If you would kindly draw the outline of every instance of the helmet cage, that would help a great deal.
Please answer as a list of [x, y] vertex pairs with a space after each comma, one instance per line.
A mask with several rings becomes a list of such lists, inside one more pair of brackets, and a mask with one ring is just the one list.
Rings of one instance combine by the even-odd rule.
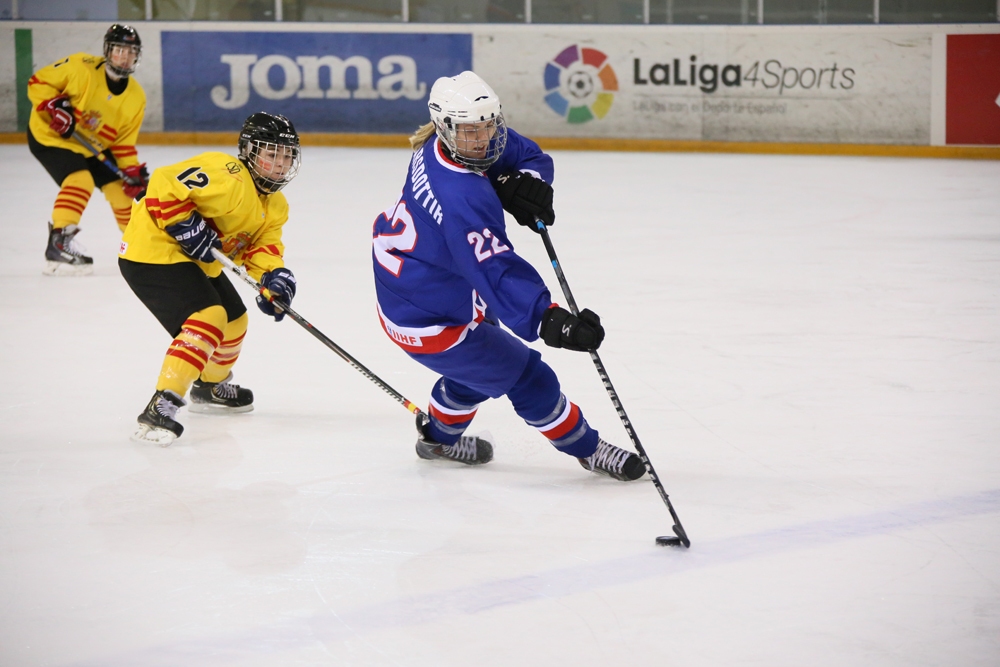
[[[481, 172], [489, 168], [503, 153], [507, 139], [507, 130], [498, 95], [481, 77], [470, 71], [465, 71], [453, 77], [441, 77], [433, 84], [428, 101], [428, 109], [438, 135], [454, 161], [474, 171]], [[487, 138], [479, 133], [489, 132], [489, 144], [483, 151], [482, 144]]]
[[[453, 161], [474, 171], [481, 172], [486, 170], [497, 161], [504, 151], [507, 140], [507, 129], [503, 114], [499, 113], [494, 117], [477, 121], [456, 122], [451, 116], [434, 120], [437, 133], [447, 148]], [[474, 135], [484, 131], [492, 131], [492, 135], [484, 155], [480, 157], [470, 156], [468, 145], [476, 140], [467, 136], [470, 132]]]
[[[272, 194], [281, 190], [297, 175], [301, 162], [301, 153], [298, 144], [279, 143], [255, 139], [240, 140], [239, 147], [239, 157], [251, 174], [258, 190], [263, 194]], [[284, 169], [275, 162], [285, 163]], [[272, 165], [269, 169], [268, 164]]]
[[[142, 46], [137, 32], [129, 26], [114, 23], [105, 34], [103, 52], [105, 60], [105, 66], [111, 73], [120, 78], [128, 77], [135, 72], [141, 60]], [[130, 67], [122, 67], [113, 64], [111, 56], [116, 48], [129, 49], [134, 55], [134, 59]]]

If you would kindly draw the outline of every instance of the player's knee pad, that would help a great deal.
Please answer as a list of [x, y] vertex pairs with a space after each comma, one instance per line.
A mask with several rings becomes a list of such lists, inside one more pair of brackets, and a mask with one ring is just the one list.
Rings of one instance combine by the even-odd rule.
[[121, 181], [114, 181], [103, 186], [101, 190], [109, 204], [115, 217], [117, 223], [123, 232], [128, 223], [131, 215], [132, 200], [124, 191]]
[[63, 181], [53, 207], [52, 220], [55, 228], [61, 228], [73, 224], [78, 224], [85, 208], [93, 192], [95, 185], [92, 175], [86, 169], [70, 173]]
[[234, 320], [227, 323], [223, 332], [223, 339], [221, 343], [215, 350], [201, 375], [201, 379], [207, 382], [221, 382], [229, 375], [240, 354], [249, 319], [247, 313], [243, 314]]
[[204, 339], [210, 345], [213, 350], [221, 344], [225, 337], [225, 331], [228, 319], [225, 309], [220, 305], [213, 305], [198, 311], [188, 316], [182, 326], [182, 331], [189, 331]]
[[543, 361], [539, 352], [531, 349], [526, 367], [512, 389], [507, 395], [513, 406], [516, 413], [523, 419], [529, 422], [533, 422], [543, 419], [553, 411], [560, 400], [561, 392], [559, 381], [554, 371]]

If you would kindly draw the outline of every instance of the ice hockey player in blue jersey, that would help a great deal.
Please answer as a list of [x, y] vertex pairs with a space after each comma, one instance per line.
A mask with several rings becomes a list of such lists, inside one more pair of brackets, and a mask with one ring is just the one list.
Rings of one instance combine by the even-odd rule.
[[[444, 459], [472, 465], [490, 462], [494, 447], [485, 439], [464, 435], [482, 401], [507, 395], [517, 414], [549, 440], [556, 449], [577, 459], [585, 469], [626, 481], [641, 478], [646, 469], [638, 455], [605, 442], [587, 422], [580, 409], [563, 395], [556, 375], [536, 351], [521, 342], [542, 338], [547, 345], [582, 351], [597, 349], [605, 335], [598, 316], [586, 309], [577, 317], [552, 302], [549, 291], [535, 269], [515, 253], [505, 228], [504, 209], [523, 225], [536, 230], [536, 218], [553, 225], [553, 161], [537, 144], [506, 127], [497, 94], [477, 75], [469, 71], [435, 81], [428, 102], [431, 120], [410, 139], [414, 149], [401, 198], [377, 217], [373, 227], [373, 260], [379, 317], [386, 334], [411, 357], [441, 376], [432, 388], [428, 412], [418, 416], [416, 453], [423, 459]], [[499, 327], [501, 321], [517, 338]]]

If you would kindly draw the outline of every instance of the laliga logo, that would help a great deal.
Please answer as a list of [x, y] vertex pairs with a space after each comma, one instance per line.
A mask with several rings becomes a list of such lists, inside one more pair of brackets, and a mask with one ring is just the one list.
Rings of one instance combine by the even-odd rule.
[[545, 99], [551, 109], [571, 123], [584, 123], [594, 118], [603, 119], [611, 107], [614, 96], [613, 92], [618, 90], [617, 78], [604, 53], [592, 48], [581, 48], [576, 44], [565, 49], [546, 65], [544, 73], [544, 83], [547, 93]]
[[[401, 98], [412, 100], [422, 99], [426, 93], [426, 83], [417, 81], [417, 64], [413, 58], [401, 55], [388, 55], [378, 60], [377, 69], [381, 77], [374, 82], [372, 61], [362, 56], [353, 56], [343, 59], [333, 56], [299, 56], [294, 59], [283, 55], [268, 55], [259, 59], [255, 54], [223, 54], [219, 60], [230, 67], [229, 88], [223, 85], [214, 86], [210, 93], [212, 102], [221, 109], [235, 109], [246, 105], [249, 100], [251, 87], [261, 97], [271, 100], [280, 100], [295, 97], [301, 99], [378, 99], [395, 100]], [[278, 89], [271, 85], [270, 73], [275, 67], [283, 72], [283, 84]], [[346, 73], [349, 68], [354, 68], [358, 87], [352, 91], [346, 86]], [[320, 85], [320, 71], [326, 68], [330, 87], [323, 90]]]

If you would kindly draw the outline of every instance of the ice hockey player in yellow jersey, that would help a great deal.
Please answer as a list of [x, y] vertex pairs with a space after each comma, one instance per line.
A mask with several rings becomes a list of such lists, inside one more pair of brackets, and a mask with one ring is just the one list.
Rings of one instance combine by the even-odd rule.
[[[75, 239], [82, 214], [95, 188], [99, 187], [110, 205], [119, 227], [124, 230], [129, 220], [132, 199], [144, 189], [147, 177], [145, 165], [139, 163], [135, 145], [144, 116], [146, 97], [141, 85], [131, 77], [141, 57], [141, 39], [131, 26], [113, 24], [104, 35], [104, 57], [77, 53], [41, 69], [28, 80], [28, 96], [32, 104], [27, 133], [29, 149], [60, 187], [51, 215], [44, 273], [48, 275], [89, 275], [93, 270], [93, 261]], [[74, 138], [76, 133], [124, 172], [128, 182], [124, 181]]]
[[[287, 201], [280, 190], [296, 176], [300, 162], [299, 137], [291, 123], [282, 116], [259, 112], [246, 119], [238, 142], [238, 158], [221, 152], [206, 152], [185, 161], [156, 169], [151, 175], [145, 196], [136, 201], [119, 250], [119, 269], [132, 290], [172, 337], [152, 398], [138, 418], [139, 426], [132, 439], [167, 446], [184, 432], [175, 416], [190, 388], [191, 411], [223, 413], [246, 412], [253, 409], [253, 392], [231, 383], [233, 366], [239, 355], [248, 325], [247, 309], [212, 253], [214, 247], [242, 266], [276, 298], [289, 305], [296, 292], [296, 279], [283, 262], [282, 228], [288, 217]], [[257, 297], [258, 308], [279, 322], [285, 314], [262, 296]]]

